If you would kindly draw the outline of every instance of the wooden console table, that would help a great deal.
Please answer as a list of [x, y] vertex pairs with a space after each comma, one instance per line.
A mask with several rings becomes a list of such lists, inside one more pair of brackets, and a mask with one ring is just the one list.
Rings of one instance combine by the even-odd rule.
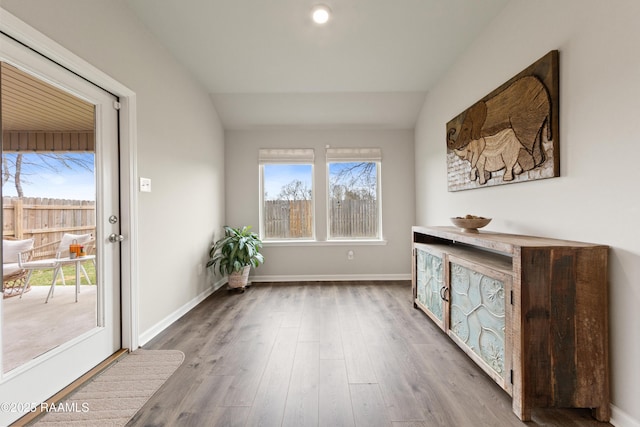
[[610, 419], [608, 337], [608, 246], [536, 237], [487, 232], [469, 233], [450, 227], [427, 227], [413, 226], [413, 306], [422, 310], [481, 368], [513, 398], [513, 412], [523, 421], [530, 421], [532, 407], [567, 407], [592, 408], [594, 417], [602, 422]]

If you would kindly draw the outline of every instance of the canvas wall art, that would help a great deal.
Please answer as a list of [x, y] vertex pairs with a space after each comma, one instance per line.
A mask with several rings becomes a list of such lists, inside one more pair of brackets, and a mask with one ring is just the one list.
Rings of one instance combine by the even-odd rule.
[[447, 123], [447, 163], [449, 192], [555, 177], [559, 176], [558, 61], [558, 50], [553, 50], [546, 55]]

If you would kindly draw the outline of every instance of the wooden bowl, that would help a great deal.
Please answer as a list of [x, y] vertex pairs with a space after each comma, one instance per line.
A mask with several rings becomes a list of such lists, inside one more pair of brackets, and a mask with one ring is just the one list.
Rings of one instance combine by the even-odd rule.
[[483, 227], [490, 223], [492, 219], [490, 218], [469, 218], [471, 219], [463, 218], [450, 218], [453, 224], [464, 232], [474, 233], [478, 233], [478, 229]]

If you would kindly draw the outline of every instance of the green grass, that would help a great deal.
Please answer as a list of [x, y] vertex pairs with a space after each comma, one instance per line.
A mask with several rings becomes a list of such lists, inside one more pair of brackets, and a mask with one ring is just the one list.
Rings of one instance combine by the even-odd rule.
[[[32, 286], [50, 286], [53, 278], [54, 268], [43, 270], [35, 270], [32, 275], [29, 283]], [[75, 285], [75, 265], [67, 265], [62, 268], [64, 274], [66, 285]], [[87, 272], [89, 278], [92, 284], [96, 284], [96, 273], [94, 265], [92, 261], [87, 261], [82, 264]], [[86, 280], [81, 270], [81, 284], [86, 284]], [[59, 276], [56, 283], [58, 284], [62, 284], [62, 278]]]

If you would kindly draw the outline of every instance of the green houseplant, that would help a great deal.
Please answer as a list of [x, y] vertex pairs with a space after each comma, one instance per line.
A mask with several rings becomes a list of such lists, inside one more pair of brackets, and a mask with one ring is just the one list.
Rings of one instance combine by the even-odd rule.
[[228, 275], [229, 279], [229, 287], [235, 289], [244, 289], [247, 284], [249, 272], [251, 267], [257, 267], [264, 262], [264, 256], [259, 252], [262, 247], [262, 242], [258, 235], [251, 231], [251, 226], [245, 226], [241, 228], [235, 228], [228, 226], [224, 226], [225, 233], [223, 237], [216, 241], [211, 247], [209, 251], [209, 260], [207, 263], [207, 268], [212, 267], [218, 270], [221, 275]]

